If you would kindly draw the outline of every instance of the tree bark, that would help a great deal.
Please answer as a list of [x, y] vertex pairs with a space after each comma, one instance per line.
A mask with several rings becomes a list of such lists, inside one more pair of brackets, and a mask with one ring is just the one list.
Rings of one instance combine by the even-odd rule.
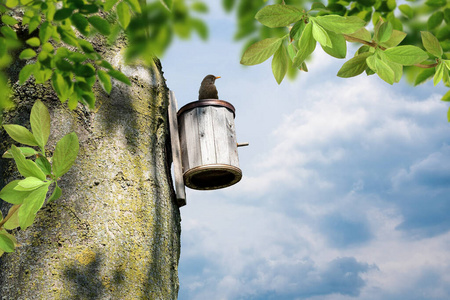
[[[138, 65], [126, 66], [121, 61], [121, 47], [117, 46], [102, 53], [112, 64], [131, 78], [131, 87], [114, 81], [111, 94], [107, 95], [100, 87], [96, 86], [97, 103], [95, 111], [91, 111], [80, 105], [73, 111], [69, 111], [66, 105], [60, 103], [50, 86], [36, 85], [29, 81], [23, 86], [14, 85], [16, 109], [5, 113], [3, 122], [29, 125], [29, 113], [34, 102], [40, 98], [49, 109], [52, 121], [52, 129], [49, 152], [53, 151], [56, 140], [75, 130], [80, 140], [80, 151], [75, 165], [59, 182], [64, 195], [53, 203], [46, 204], [38, 213], [34, 224], [24, 231], [16, 230], [14, 234], [21, 245], [14, 253], [5, 253], [0, 259], [0, 299], [177, 299], [178, 279], [177, 273], [180, 250], [180, 214], [176, 202], [171, 181], [167, 114], [168, 92], [159, 62], [149, 69]], [[0, 187], [14, 179], [20, 177], [10, 160], [0, 159]], [[2, 154], [14, 142], [0, 129], [0, 150]], [[6, 215], [9, 204], [1, 201], [2, 214]]]

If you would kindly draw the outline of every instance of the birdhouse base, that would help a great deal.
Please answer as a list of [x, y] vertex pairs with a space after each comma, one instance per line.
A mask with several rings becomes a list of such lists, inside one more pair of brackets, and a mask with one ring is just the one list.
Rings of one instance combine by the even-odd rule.
[[185, 185], [192, 189], [203, 190], [211, 190], [223, 188], [230, 186], [240, 181], [242, 177], [242, 173], [240, 169], [234, 166], [222, 164], [214, 164], [210, 165], [204, 165], [193, 168], [185, 172], [183, 176], [184, 178]]

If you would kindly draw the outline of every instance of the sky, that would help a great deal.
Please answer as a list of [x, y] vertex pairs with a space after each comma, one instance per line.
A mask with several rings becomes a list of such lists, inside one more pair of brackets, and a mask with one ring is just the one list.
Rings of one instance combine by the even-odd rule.
[[227, 300], [241, 299], [264, 300], [269, 299], [342, 300], [346, 299], [383, 300], [409, 299], [414, 300], [450, 299], [450, 125], [446, 117], [448, 104], [439, 100], [446, 91], [442, 84], [434, 88], [430, 82], [415, 88], [404, 82], [391, 86], [374, 76], [361, 75], [350, 79], [337, 78], [336, 74], [343, 62], [316, 51], [307, 73], [303, 73], [294, 81], [285, 80], [281, 85], [277, 84], [271, 73], [270, 61], [254, 67], [244, 67], [239, 64], [242, 45], [233, 41], [234, 17], [223, 12], [218, 4], [212, 4], [206, 20], [210, 29], [210, 37], [206, 43], [194, 38], [188, 41], [175, 41], [162, 60], [164, 75], [170, 89], [174, 91], [179, 107], [196, 100], [201, 80], [207, 73], [222, 77], [216, 81], [220, 99], [228, 101], [236, 107], [236, 129], [238, 142], [249, 142], [251, 146], [239, 148], [240, 167], [243, 173], [243, 179], [234, 186], [214, 191], [196, 191], [187, 189], [187, 205], [181, 208], [182, 241], [179, 268], [180, 300], [202, 299]]

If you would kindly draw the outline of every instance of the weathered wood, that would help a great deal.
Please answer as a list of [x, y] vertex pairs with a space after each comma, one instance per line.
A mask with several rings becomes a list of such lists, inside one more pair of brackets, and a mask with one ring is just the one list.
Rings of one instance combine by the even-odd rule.
[[[200, 107], [195, 109], [198, 111], [198, 117], [197, 121], [195, 125], [198, 127], [199, 136], [200, 140], [200, 148], [195, 150], [200, 150], [201, 164], [199, 165], [207, 165], [217, 163], [215, 147], [215, 134], [213, 125], [212, 112], [213, 107]], [[219, 135], [217, 139], [221, 138]], [[196, 120], [193, 120], [194, 124]]]
[[[226, 137], [228, 133], [228, 129], [226, 116], [227, 114], [224, 107], [219, 107], [216, 109], [212, 109], [211, 112], [213, 120], [213, 124], [214, 130], [218, 136]], [[215, 154], [218, 162], [225, 164], [232, 164], [231, 162], [230, 151], [232, 151], [229, 146], [229, 139], [220, 138], [215, 140], [215, 150], [216, 150]]]
[[242, 175], [239, 165], [236, 138], [234, 124], [234, 109], [231, 104], [221, 100], [216, 102], [208, 100], [208, 102], [197, 101], [188, 104], [181, 109], [178, 114], [179, 121], [182, 159], [183, 163], [183, 175], [186, 186], [196, 189], [216, 189], [226, 187], [236, 183], [241, 179]]
[[172, 157], [174, 169], [175, 189], [177, 198], [177, 202], [180, 207], [186, 205], [186, 195], [184, 182], [182, 169], [181, 156], [181, 149], [179, 136], [177, 114], [177, 102], [173, 91], [169, 91], [169, 110], [168, 108], [169, 118], [170, 133], [171, 141]]

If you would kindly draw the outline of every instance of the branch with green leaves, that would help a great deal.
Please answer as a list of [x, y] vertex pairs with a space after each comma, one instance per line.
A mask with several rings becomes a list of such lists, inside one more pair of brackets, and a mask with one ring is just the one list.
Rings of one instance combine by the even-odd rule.
[[14, 236], [7, 231], [19, 227], [23, 230], [32, 225], [37, 213], [45, 203], [50, 186], [53, 185], [53, 192], [47, 200], [47, 202], [55, 201], [62, 195], [62, 191], [57, 182], [61, 176], [68, 172], [74, 163], [78, 154], [79, 146], [77, 135], [73, 132], [68, 134], [56, 143], [52, 158], [47, 156], [46, 147], [50, 133], [50, 115], [45, 105], [40, 101], [36, 101], [32, 108], [30, 117], [31, 131], [20, 125], [15, 124], [3, 125], [4, 129], [13, 140], [27, 146], [19, 147], [12, 145], [10, 149], [4, 153], [2, 157], [14, 159], [17, 169], [24, 179], [11, 181], [0, 192], [0, 199], [13, 204], [5, 218], [0, 214], [0, 256], [5, 252], [13, 252], [18, 243]]
[[[13, 59], [11, 52], [20, 50], [19, 59], [26, 61], [26, 65], [20, 70], [19, 83], [23, 84], [32, 76], [38, 85], [50, 81], [61, 102], [67, 102], [69, 108], [74, 109], [79, 102], [93, 108], [96, 100], [93, 91], [94, 84], [98, 81], [107, 93], [111, 93], [113, 78], [130, 86], [130, 80], [121, 72], [113, 68], [95, 48], [90, 41], [93, 36], [98, 35], [103, 36], [103, 42], [112, 44], [123, 32], [128, 38], [128, 47], [124, 54], [128, 60], [139, 59], [151, 65], [156, 56], [162, 55], [170, 43], [174, 33], [183, 38], [188, 38], [194, 30], [205, 40], [208, 34], [207, 26], [199, 19], [192, 17], [190, 12], [205, 13], [208, 9], [204, 3], [197, 1], [188, 7], [184, 1], [161, 0], [150, 2], [135, 0], [109, 0], [101, 1], [79, 0], [51, 0], [47, 1], [33, 0], [2, 0], [0, 7], [1, 22], [0, 31], [0, 86], [4, 92], [0, 94], [0, 112], [5, 108], [11, 106], [10, 91], [4, 71], [11, 65]], [[17, 32], [19, 28], [25, 28], [26, 32]], [[23, 10], [23, 15], [18, 13]]]
[[[287, 27], [289, 32], [281, 38], [273, 37], [264, 39], [251, 45], [244, 53], [240, 64], [249, 65], [259, 64], [272, 57], [272, 71], [277, 83], [281, 83], [290, 67], [298, 68], [303, 71], [308, 71], [306, 61], [314, 51], [318, 42], [326, 53], [336, 58], [345, 58], [347, 51], [347, 42], [354, 42], [362, 44], [351, 59], [344, 63], [336, 75], [345, 78], [356, 76], [364, 72], [368, 75], [376, 74], [389, 84], [399, 82], [403, 75], [403, 67], [408, 66], [415, 66], [425, 69], [418, 74], [416, 85], [432, 77], [435, 86], [441, 81], [450, 88], [450, 53], [444, 53], [438, 39], [429, 31], [421, 31], [422, 42], [424, 49], [413, 45], [401, 45], [407, 34], [401, 30], [396, 30], [390, 21], [385, 21], [381, 18], [377, 21], [372, 35], [365, 27], [367, 22], [356, 16], [344, 16], [329, 14], [324, 5], [319, 3], [314, 3], [308, 13], [293, 6], [282, 4], [269, 5], [261, 9], [254, 17], [262, 24], [270, 28]], [[443, 96], [442, 100], [450, 102], [450, 91]], [[447, 117], [450, 122], [450, 109]]]

